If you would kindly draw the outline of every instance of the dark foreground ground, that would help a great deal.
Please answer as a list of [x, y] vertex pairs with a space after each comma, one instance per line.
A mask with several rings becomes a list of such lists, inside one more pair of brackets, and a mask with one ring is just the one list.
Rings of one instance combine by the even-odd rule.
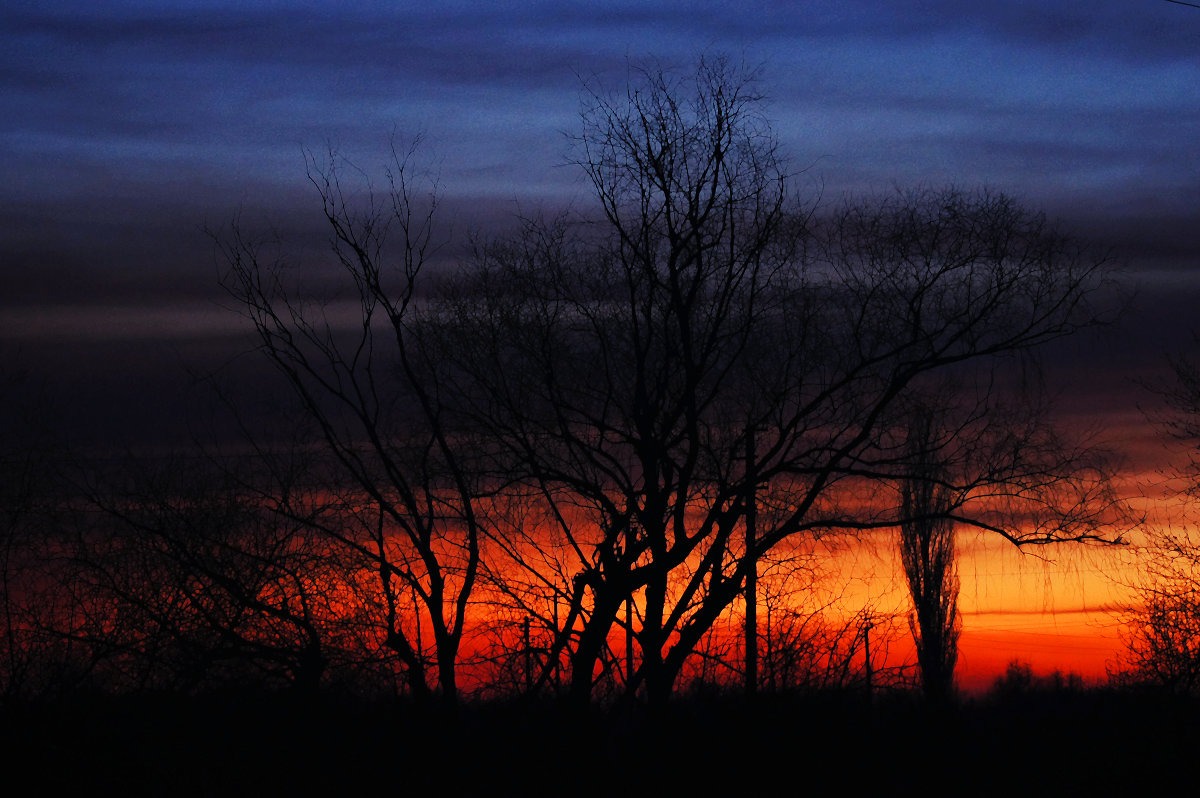
[[657, 715], [636, 707], [574, 715], [552, 705], [497, 704], [470, 706], [453, 715], [401, 705], [340, 700], [299, 701], [281, 696], [241, 695], [78, 700], [51, 706], [10, 707], [1, 711], [3, 779], [10, 788], [32, 778], [25, 795], [418, 795], [907, 795], [914, 787], [926, 795], [1142, 794], [1171, 786], [1179, 776], [1188, 795], [1197, 788], [1196, 760], [1200, 753], [1200, 707], [1193, 701], [1159, 695], [1094, 691], [1032, 693], [975, 700], [945, 714], [926, 713], [909, 697], [818, 696], [762, 699], [755, 705], [732, 699], [683, 701]]

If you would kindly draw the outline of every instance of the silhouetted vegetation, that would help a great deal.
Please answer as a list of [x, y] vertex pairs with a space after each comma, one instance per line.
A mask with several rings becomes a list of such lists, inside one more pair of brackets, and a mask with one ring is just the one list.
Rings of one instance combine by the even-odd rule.
[[1195, 693], [1200, 687], [1200, 539], [1197, 535], [1195, 502], [1200, 496], [1200, 371], [1194, 361], [1178, 356], [1171, 361], [1174, 380], [1168, 384], [1153, 386], [1166, 403], [1166, 410], [1151, 417], [1176, 450], [1187, 459], [1173, 470], [1169, 497], [1183, 505], [1171, 526], [1148, 528], [1142, 551], [1140, 581], [1134, 587], [1135, 603], [1125, 611], [1127, 652], [1116, 678], [1132, 684], [1153, 684], [1176, 692]]
[[957, 606], [959, 587], [955, 564], [954, 527], [950, 514], [954, 502], [947, 485], [940, 477], [940, 468], [936, 462], [931, 462], [930, 450], [934, 447], [932, 420], [926, 415], [918, 413], [911, 425], [914, 476], [902, 484], [902, 512], [909, 520], [900, 526], [901, 560], [913, 605], [910, 627], [915, 641], [923, 691], [927, 699], [938, 705], [950, 700], [954, 691], [954, 671], [957, 659], [957, 643], [961, 627]]
[[[266, 357], [282, 370], [350, 488], [381, 517], [372, 543], [326, 528], [339, 544], [358, 548], [380, 575], [395, 652], [419, 675], [426, 657], [437, 661], [437, 690], [454, 695], [468, 610], [480, 604], [521, 640], [520, 681], [533, 693], [555, 682], [584, 707], [599, 689], [664, 703], [773, 553], [911, 523], [952, 523], [990, 530], [1020, 545], [1107, 539], [1119, 534], [1107, 472], [1091, 453], [1063, 443], [1049, 423], [1037, 385], [1018, 379], [1041, 346], [1099, 321], [1108, 266], [1008, 197], [984, 191], [923, 190], [817, 208], [800, 198], [765, 117], [755, 75], [712, 59], [688, 76], [646, 68], [620, 93], [588, 88], [572, 154], [596, 196], [589, 215], [524, 220], [516, 235], [481, 241], [470, 259], [445, 273], [428, 274], [436, 194], [415, 197], [410, 154], [395, 161], [385, 195], [353, 202], [336, 159], [310, 173], [324, 206], [336, 258], [362, 314], [347, 325], [289, 293], [283, 264], [235, 225], [220, 241], [230, 270], [227, 283], [256, 328]], [[915, 407], [938, 421], [918, 457], [908, 442]], [[898, 495], [923, 483], [953, 499], [920, 508]], [[751, 631], [743, 660], [756, 671], [758, 636]], [[421, 651], [411, 636], [424, 625], [430, 629]], [[424, 675], [410, 681], [415, 694], [428, 686]]]
[[456, 714], [389, 701], [299, 701], [289, 696], [236, 692], [191, 699], [174, 695], [81, 699], [36, 707], [10, 706], [0, 712], [0, 738], [9, 779], [31, 776], [48, 793], [79, 789], [103, 793], [195, 795], [302, 792], [356, 793], [392, 789], [401, 777], [406, 789], [446, 795], [553, 795], [585, 786], [586, 792], [646, 795], [669, 789], [683, 795], [768, 794], [780, 789], [780, 781], [821, 792], [843, 789], [884, 792], [929, 785], [930, 771], [912, 766], [937, 751], [936, 782], [977, 794], [1115, 792], [1127, 789], [1168, 790], [1183, 773], [1200, 738], [1195, 701], [1094, 688], [1080, 691], [1039, 690], [1012, 701], [996, 696], [966, 701], [951, 711], [930, 715], [908, 696], [882, 696], [870, 704], [857, 691], [784, 696], [748, 704], [739, 697], [681, 699], [652, 713], [630, 704], [579, 715], [552, 704], [465, 703]]
[[[571, 155], [593, 192], [593, 205], [550, 219], [524, 219], [512, 235], [480, 239], [470, 257], [435, 271], [438, 193], [409, 150], [398, 150], [380, 194], [349, 185], [353, 170], [335, 154], [307, 164], [332, 244], [328, 275], [342, 280], [348, 304], [307, 297], [276, 243], [236, 223], [215, 233], [228, 289], [257, 336], [258, 354], [282, 376], [300, 421], [277, 436], [241, 416], [242, 439], [154, 458], [94, 458], [51, 470], [33, 449], [6, 438], [2, 481], [0, 712], [9, 755], [49, 772], [50, 787], [144, 785], [148, 792], [348, 791], [385, 782], [441, 792], [557, 792], [587, 772], [598, 788], [643, 793], [679, 757], [697, 765], [670, 771], [674, 791], [744, 787], [745, 772], [725, 763], [763, 761], [765, 775], [789, 762], [807, 787], [892, 779], [923, 745], [939, 744], [948, 784], [988, 764], [1010, 785], [1002, 759], [1047, 736], [1095, 764], [1105, 735], [1148, 712], [1120, 694], [1011, 667], [988, 699], [954, 706], [957, 577], [953, 565], [954, 529], [986, 530], [1020, 546], [1117, 540], [1128, 525], [1103, 458], [1061, 436], [1033, 371], [1042, 347], [1107, 319], [1108, 264], [1012, 198], [986, 190], [920, 189], [823, 205], [804, 198], [769, 126], [756, 75], [718, 58], [685, 75], [647, 67], [617, 93], [589, 85]], [[898, 664], [885, 650], [904, 635], [904, 620], [839, 606], [825, 566], [835, 548], [867, 535], [899, 533], [913, 603], [917, 661]], [[1069, 786], [1106, 783], [1094, 769]]]

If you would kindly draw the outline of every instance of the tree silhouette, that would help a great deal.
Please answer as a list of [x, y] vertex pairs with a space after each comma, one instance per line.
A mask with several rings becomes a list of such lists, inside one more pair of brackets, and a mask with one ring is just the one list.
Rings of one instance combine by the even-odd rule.
[[[987, 192], [923, 191], [847, 203], [818, 213], [797, 198], [766, 119], [755, 75], [718, 58], [683, 76], [657, 67], [639, 70], [622, 94], [586, 93], [575, 153], [597, 199], [591, 216], [527, 220], [519, 235], [486, 243], [428, 307], [421, 329], [452, 375], [462, 417], [493, 447], [502, 472], [541, 506], [560, 572], [554, 592], [564, 606], [549, 662], [569, 651], [572, 695], [585, 703], [614, 633], [632, 634], [639, 656], [627, 687], [662, 703], [697, 645], [742, 594], [757, 560], [788, 539], [881, 530], [907, 520], [902, 508], [882, 506], [872, 498], [911, 471], [904, 445], [904, 407], [940, 383], [955, 414], [942, 446], [979, 455], [956, 475], [956, 521], [997, 532], [1017, 544], [1106, 539], [1112, 500], [1103, 471], [1061, 440], [1019, 389], [998, 389], [1005, 367], [1033, 356], [1039, 346], [1097, 322], [1107, 266], [1008, 197]], [[743, 533], [752, 501], [757, 529], [751, 541]]]
[[930, 449], [934, 444], [930, 416], [920, 413], [914, 419], [911, 430], [913, 472], [901, 484], [901, 514], [906, 519], [900, 526], [901, 559], [913, 606], [910, 627], [916, 646], [924, 696], [933, 705], [945, 704], [953, 694], [957, 646], [961, 625], [957, 610], [959, 587], [955, 564], [954, 525], [949, 517], [955, 501]]
[[[324, 165], [310, 157], [309, 179], [317, 191], [328, 227], [334, 268], [344, 276], [361, 316], [344, 325], [320, 303], [308, 302], [285, 277], [285, 262], [274, 242], [254, 239], [237, 223], [215, 236], [228, 268], [224, 282], [258, 333], [259, 349], [283, 375], [304, 413], [311, 419], [333, 465], [330, 488], [343, 495], [350, 512], [343, 523], [324, 521], [315, 527], [332, 542], [357, 557], [365, 572], [373, 573], [385, 643], [404, 663], [413, 695], [430, 696], [432, 680], [447, 703], [458, 701], [457, 660], [467, 621], [467, 611], [479, 573], [483, 532], [476, 505], [483, 487], [476, 481], [479, 471], [470, 464], [477, 447], [448, 425], [440, 363], [421, 348], [410, 327], [419, 279], [434, 245], [433, 218], [437, 203], [436, 184], [430, 182], [426, 196], [416, 195], [409, 152], [395, 152], [384, 197], [368, 190], [360, 208], [341, 182], [349, 166], [332, 152]], [[286, 494], [275, 497], [274, 510], [286, 517], [305, 520]], [[422, 627], [429, 629], [419, 646]]]
[[27, 376], [21, 373], [0, 373], [0, 704], [58, 695], [70, 691], [78, 682], [87, 678], [93, 664], [85, 650], [57, 633], [72, 610], [68, 592], [58, 589], [62, 551], [62, 503], [66, 493], [62, 470], [68, 451], [55, 431], [48, 401], [40, 390], [32, 389]]
[[315, 518], [304, 521], [285, 518], [260, 500], [260, 490], [246, 490], [246, 465], [258, 466], [262, 463], [220, 464], [196, 456], [153, 463], [144, 460], [106, 466], [102, 483], [87, 486], [88, 506], [78, 514], [76, 543], [68, 550], [71, 565], [67, 574], [78, 605], [77, 623], [61, 631], [95, 649], [118, 688], [195, 691], [232, 684], [293, 687], [310, 694], [321, 686], [331, 663], [342, 656], [349, 574], [337, 555], [314, 530]]
[[1194, 532], [1194, 502], [1200, 494], [1200, 369], [1193, 360], [1177, 356], [1170, 361], [1173, 378], [1169, 383], [1152, 386], [1165, 402], [1166, 410], [1150, 418], [1187, 460], [1175, 470], [1175, 499], [1181, 500], [1180, 516], [1165, 527], [1147, 529], [1147, 541], [1142, 551], [1140, 581], [1134, 585], [1134, 605], [1126, 611], [1127, 632], [1124, 679], [1157, 684], [1172, 690], [1191, 692], [1200, 688], [1200, 542]]

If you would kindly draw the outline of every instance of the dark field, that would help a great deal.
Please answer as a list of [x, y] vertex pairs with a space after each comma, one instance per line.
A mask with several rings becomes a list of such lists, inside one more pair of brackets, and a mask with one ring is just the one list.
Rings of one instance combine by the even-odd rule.
[[326, 697], [301, 701], [288, 696], [227, 694], [199, 699], [170, 696], [80, 700], [46, 706], [11, 707], [3, 713], [4, 773], [9, 784], [28, 783], [39, 794], [190, 795], [586, 795], [691, 794], [705, 795], [960, 794], [1085, 794], [1144, 793], [1190, 777], [1200, 736], [1200, 708], [1194, 699], [1100, 690], [1045, 690], [980, 698], [935, 716], [906, 696], [829, 695], [762, 699], [754, 705], [728, 698], [681, 700], [657, 715], [633, 706], [576, 714], [549, 704], [474, 704], [451, 713], [386, 702], [364, 703]]

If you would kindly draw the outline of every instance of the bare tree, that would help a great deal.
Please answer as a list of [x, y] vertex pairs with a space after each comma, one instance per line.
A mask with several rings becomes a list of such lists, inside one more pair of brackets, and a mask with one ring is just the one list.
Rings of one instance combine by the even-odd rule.
[[[529, 221], [517, 237], [489, 243], [432, 306], [423, 329], [449, 363], [462, 413], [494, 445], [504, 473], [539, 500], [570, 567], [556, 594], [566, 606], [553, 646], [569, 651], [573, 696], [586, 702], [612, 635], [623, 628], [637, 643], [637, 662], [627, 687], [663, 702], [699, 641], [741, 596], [756, 562], [786, 539], [891, 528], [906, 520], [903, 509], [879, 500], [908, 469], [902, 412], [911, 397], [954, 377], [956, 417], [942, 445], [964, 449], [983, 433], [995, 457], [956, 474], [956, 522], [991, 530], [1018, 544], [1107, 539], [1111, 499], [1104, 473], [1058, 439], [1043, 418], [996, 388], [1003, 366], [1032, 356], [1038, 347], [1096, 322], [1107, 266], [1003, 194], [954, 190], [924, 191], [854, 202], [817, 214], [790, 191], [790, 177], [765, 118], [756, 76], [717, 58], [682, 77], [657, 67], [638, 71], [623, 94], [587, 93], [575, 152], [597, 198], [594, 216]], [[756, 506], [754, 536], [743, 535], [751, 502]]]
[[70, 585], [78, 606], [76, 621], [59, 632], [91, 647], [104, 662], [113, 689], [167, 688], [193, 690], [228, 684], [290, 685], [309, 694], [322, 685], [332, 663], [342, 658], [347, 639], [342, 618], [349, 603], [351, 574], [339, 560], [338, 553], [314, 532], [315, 522], [285, 518], [261, 502], [259, 492], [245, 490], [245, 475], [236, 472], [259, 463], [218, 464], [197, 455], [156, 462], [104, 463], [103, 475], [86, 489], [88, 504], [77, 513], [77, 535], [60, 578]]
[[913, 606], [910, 627], [916, 646], [924, 695], [932, 705], [945, 704], [953, 694], [957, 646], [961, 625], [957, 610], [959, 586], [955, 563], [954, 524], [949, 516], [954, 506], [954, 498], [930, 448], [935, 444], [929, 414], [918, 414], [914, 419], [911, 430], [913, 472], [901, 483], [901, 516], [906, 519], [900, 526], [901, 559]]
[[[1200, 688], [1200, 594], [1195, 579], [1196, 549], [1194, 544], [1189, 542], [1189, 549], [1171, 564], [1185, 567], [1187, 571], [1166, 576], [1155, 574], [1137, 588], [1138, 604], [1126, 613], [1126, 649], [1123, 659], [1123, 669], [1117, 676], [1119, 681], [1154, 685], [1181, 692], [1193, 692]], [[1163, 551], [1155, 551], [1151, 556], [1161, 560], [1164, 556]]]
[[[582, 706], [602, 681], [661, 704], [720, 619], [748, 597], [754, 609], [757, 564], [779, 547], [836, 534], [863, 534], [937, 516], [997, 533], [1019, 545], [1110, 539], [1112, 498], [1103, 468], [1057, 436], [1031, 391], [1009, 384], [1043, 345], [1095, 323], [1102, 313], [1107, 264], [1005, 195], [949, 189], [900, 193], [818, 209], [800, 198], [768, 122], [756, 72], [710, 57], [687, 75], [654, 66], [635, 70], [623, 92], [587, 89], [572, 153], [596, 199], [580, 216], [527, 220], [515, 236], [480, 243], [473, 258], [419, 300], [417, 291], [433, 244], [434, 196], [415, 198], [408, 157], [396, 157], [383, 197], [367, 191], [358, 205], [341, 183], [345, 162], [309, 163], [353, 311], [344, 319], [297, 294], [278, 252], [233, 227], [218, 239], [229, 270], [225, 280], [337, 466], [328, 483], [347, 512], [315, 519], [286, 492], [261, 497], [280, 516], [307, 524], [373, 574], [373, 594], [386, 644], [405, 665], [414, 695], [438, 689], [453, 702], [468, 613], [479, 599], [479, 582], [521, 637], [520, 680], [531, 693], [558, 679], [567, 660], [568, 692]], [[955, 502], [948, 513], [894, 500], [893, 486], [915, 473], [906, 414], [937, 397], [939, 458]], [[748, 604], [743, 638], [757, 644], [757, 622]]]
[[[35, 570], [35, 558], [31, 549], [33, 520], [39, 508], [39, 481], [43, 474], [36, 447], [18, 444], [15, 427], [23, 408], [5, 406], [1, 417], [5, 419], [4, 445], [0, 452], [0, 625], [0, 700], [7, 700], [20, 694], [29, 678], [31, 646], [29, 625], [26, 616], [33, 586], [30, 582], [31, 571]], [[4, 385], [2, 402], [17, 393], [12, 387]], [[9, 418], [14, 421], [14, 429], [7, 429]]]
[[[687, 82], [652, 70], [619, 101], [594, 92], [586, 98], [583, 133], [576, 142], [579, 162], [596, 191], [602, 221], [595, 237], [564, 221], [529, 225], [521, 238], [488, 246], [442, 307], [454, 334], [446, 353], [474, 383], [463, 393], [477, 422], [506, 448], [510, 469], [542, 497], [574, 561], [560, 646], [572, 638], [572, 693], [587, 701], [596, 670], [623, 607], [632, 605], [639, 662], [627, 685], [661, 700], [706, 625], [691, 627], [688, 616], [727, 565], [746, 496], [727, 469], [729, 449], [746, 450], [745, 435], [718, 416], [728, 414], [743, 426], [756, 415], [733, 401], [729, 388], [745, 369], [742, 357], [755, 336], [756, 308], [779, 309], [782, 297], [769, 291], [787, 263], [777, 246], [788, 216], [785, 174], [759, 111], [757, 88], [721, 62], [704, 64]], [[686, 625], [689, 641], [678, 650], [670, 640]]]
[[67, 691], [89, 673], [92, 664], [85, 653], [54, 632], [71, 610], [67, 595], [58, 590], [57, 572], [63, 539], [60, 526], [62, 508], [66, 501], [61, 470], [67, 451], [52, 429], [45, 399], [24, 374], [0, 374], [0, 703]]
[[[410, 325], [421, 272], [435, 245], [433, 221], [437, 200], [435, 182], [425, 195], [416, 195], [409, 152], [395, 156], [382, 197], [367, 188], [358, 198], [341, 184], [348, 165], [333, 153], [325, 165], [310, 159], [309, 179], [319, 194], [329, 231], [333, 263], [350, 287], [355, 318], [341, 320], [322, 303], [305, 301], [287, 277], [281, 252], [245, 233], [238, 223], [216, 237], [228, 268], [225, 283], [258, 334], [259, 349], [285, 378], [302, 409], [314, 423], [336, 470], [331, 472], [331, 488], [344, 494], [355, 513], [343, 523], [323, 521], [316, 528], [332, 542], [355, 554], [366, 571], [374, 574], [386, 644], [404, 662], [412, 694], [424, 698], [436, 687], [446, 702], [458, 701], [457, 660], [480, 567], [482, 530], [476, 507], [480, 490], [469, 463], [472, 443], [450, 428], [439, 376], [440, 364], [415, 344]], [[274, 497], [274, 509], [285, 516], [303, 518], [286, 495]]]
[[1200, 689], [1200, 541], [1194, 531], [1195, 501], [1200, 494], [1200, 368], [1187, 357], [1175, 357], [1170, 363], [1174, 380], [1152, 387], [1166, 403], [1166, 409], [1151, 418], [1185, 459], [1173, 474], [1177, 516], [1164, 527], [1147, 529], [1147, 540], [1141, 551], [1141, 571], [1139, 581], [1133, 585], [1134, 603], [1125, 613], [1127, 635], [1122, 680], [1155, 684], [1169, 689], [1190, 692]]

